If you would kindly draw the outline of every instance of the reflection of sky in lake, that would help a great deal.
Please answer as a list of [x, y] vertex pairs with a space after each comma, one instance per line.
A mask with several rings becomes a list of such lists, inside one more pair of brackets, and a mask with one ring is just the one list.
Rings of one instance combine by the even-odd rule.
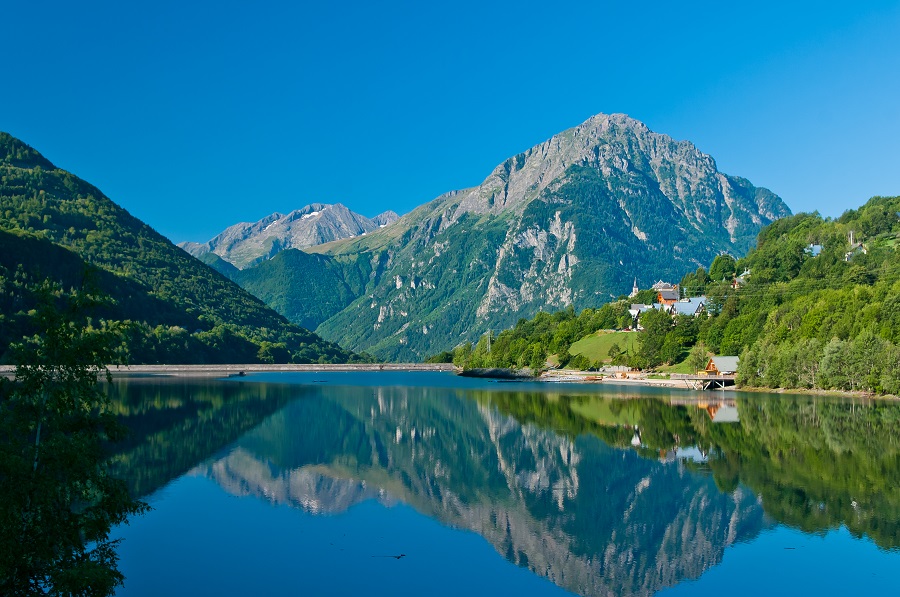
[[[234, 498], [205, 477], [185, 476], [166, 487], [162, 498], [153, 500], [153, 512], [122, 529], [121, 570], [128, 578], [122, 596], [201, 595], [428, 595], [531, 594], [564, 595], [570, 593], [507, 561], [476, 533], [448, 528], [404, 505], [387, 507], [371, 499], [336, 515], [319, 516], [256, 499]], [[401, 559], [383, 556], [405, 554]]]
[[[819, 537], [776, 526], [762, 511], [810, 517], [802, 500], [822, 500], [819, 486], [786, 510], [784, 500], [808, 488], [790, 486], [809, 477], [789, 469], [797, 438], [772, 479], [755, 438], [760, 420], [776, 421], [792, 435], [795, 403], [771, 401], [747, 411], [741, 423], [713, 424], [716, 408], [690, 402], [695, 393], [673, 390], [507, 384], [442, 375], [390, 373], [251, 376], [250, 381], [150, 384], [147, 401], [133, 382], [123, 412], [140, 432], [118, 468], [139, 487], [164, 488], [151, 494], [154, 511], [123, 529], [122, 568], [129, 580], [120, 595], [273, 593], [277, 594], [564, 593], [559, 587], [586, 594], [645, 595], [675, 585], [675, 594], [831, 593], [835, 586], [881, 594], [900, 553], [880, 551], [868, 539], [858, 540], [842, 529]], [[869, 498], [857, 511], [843, 512], [845, 499], [818, 505], [811, 514], [816, 528], [834, 528], [833, 521], [855, 516], [866, 530], [865, 517], [886, 516]], [[709, 447], [710, 438], [753, 451], [748, 461]], [[816, 416], [833, 426], [843, 415], [828, 420], [827, 408], [814, 405]], [[745, 477], [765, 490], [758, 496], [742, 484]], [[892, 542], [889, 520], [880, 540]], [[654, 400], [609, 400], [640, 395]], [[823, 452], [817, 445], [802, 458]]]
[[825, 535], [812, 535], [781, 526], [761, 534], [751, 542], [735, 544], [726, 551], [722, 562], [708, 571], [699, 580], [687, 581], [657, 594], [661, 597], [691, 597], [710, 596], [749, 597], [790, 595], [889, 596], [898, 594], [898, 553], [880, 550], [869, 541], [855, 540], [845, 528], [829, 532]]

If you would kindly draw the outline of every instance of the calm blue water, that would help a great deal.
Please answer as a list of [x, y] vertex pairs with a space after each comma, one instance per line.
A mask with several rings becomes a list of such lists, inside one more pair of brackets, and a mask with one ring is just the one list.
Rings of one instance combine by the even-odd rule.
[[154, 510], [121, 528], [120, 567], [128, 580], [118, 595], [359, 595], [479, 594], [688, 595], [900, 594], [900, 491], [900, 405], [817, 398], [599, 386], [498, 383], [427, 373], [307, 373], [256, 375], [243, 380], [138, 379], [116, 382], [112, 388], [119, 413], [135, 433], [113, 458], [115, 470]]

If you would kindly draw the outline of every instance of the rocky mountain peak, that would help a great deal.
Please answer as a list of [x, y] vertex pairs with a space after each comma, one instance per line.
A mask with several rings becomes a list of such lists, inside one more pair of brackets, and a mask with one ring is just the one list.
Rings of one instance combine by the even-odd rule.
[[400, 219], [400, 216], [395, 212], [391, 210], [388, 210], [374, 217], [372, 221], [379, 226], [383, 227], [393, 223]]
[[600, 114], [498, 164], [479, 187], [447, 193], [411, 212], [400, 221], [404, 234], [385, 234], [361, 241], [340, 243], [320, 248], [333, 254], [360, 255], [347, 278], [372, 280], [362, 296], [316, 328], [325, 336], [386, 358], [415, 360], [468, 340], [475, 341], [485, 330], [506, 327], [541, 310], [595, 307], [630, 289], [635, 278], [648, 281], [664, 277], [676, 279], [708, 263], [721, 251], [740, 256], [749, 249], [761, 227], [791, 212], [774, 193], [718, 171], [715, 160], [688, 141], [676, 141], [623, 114]]
[[314, 203], [286, 214], [274, 213], [256, 222], [244, 222], [233, 225], [206, 243], [183, 242], [178, 246], [197, 257], [211, 252], [241, 269], [270, 258], [283, 250], [292, 248], [301, 249], [345, 238], [351, 238], [369, 233], [397, 221], [400, 217], [392, 211], [385, 212], [371, 219], [356, 213], [339, 203], [334, 204]]
[[454, 220], [466, 213], [483, 213], [520, 212], [534, 199], [539, 196], [573, 166], [585, 166], [599, 171], [603, 176], [612, 178], [640, 174], [659, 182], [660, 188], [666, 196], [684, 208], [700, 197], [694, 194], [703, 183], [709, 183], [724, 196], [729, 194], [731, 184], [726, 180], [716, 180], [716, 161], [687, 141], [677, 141], [666, 135], [653, 132], [643, 123], [624, 114], [597, 114], [579, 125], [561, 132], [544, 142], [508, 159], [496, 167], [480, 186], [465, 192], [453, 215]]

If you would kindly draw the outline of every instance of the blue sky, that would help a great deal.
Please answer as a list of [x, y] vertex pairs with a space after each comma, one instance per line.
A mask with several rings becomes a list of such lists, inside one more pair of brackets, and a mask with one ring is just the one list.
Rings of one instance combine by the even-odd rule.
[[4, 2], [0, 99], [0, 128], [28, 142], [56, 164], [95, 184], [115, 201], [174, 241], [205, 241], [228, 225], [317, 202], [340, 202], [369, 217], [390, 208], [402, 214], [446, 191], [479, 184], [498, 163], [599, 112], [623, 112], [645, 122], [653, 130], [691, 141], [715, 158], [722, 171], [744, 177], [781, 195], [792, 209], [835, 216], [877, 194], [900, 193], [900, 2], [720, 2], [693, 1], [489, 2], [341, 2], [117, 1], [45, 2]]

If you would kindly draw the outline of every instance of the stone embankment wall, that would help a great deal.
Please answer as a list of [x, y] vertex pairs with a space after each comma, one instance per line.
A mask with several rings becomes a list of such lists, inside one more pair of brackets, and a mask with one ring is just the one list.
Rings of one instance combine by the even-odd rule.
[[[258, 364], [198, 365], [148, 365], [110, 366], [109, 370], [113, 375], [144, 374], [194, 375], [230, 375], [242, 373], [277, 372], [316, 372], [415, 371], [452, 372], [456, 370], [452, 364], [384, 363], [386, 364], [286, 364], [280, 365]], [[0, 375], [13, 374], [14, 366], [0, 366]]]

